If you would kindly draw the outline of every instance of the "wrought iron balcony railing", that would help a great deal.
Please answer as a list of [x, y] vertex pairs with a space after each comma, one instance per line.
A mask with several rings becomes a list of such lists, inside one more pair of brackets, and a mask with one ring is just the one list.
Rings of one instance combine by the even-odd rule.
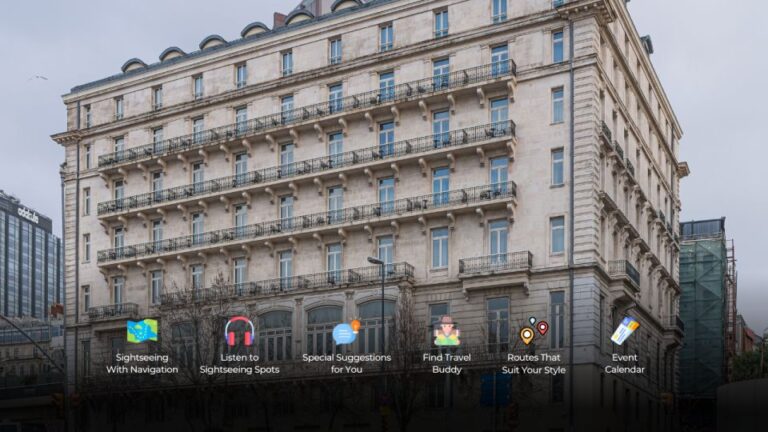
[[253, 171], [245, 173], [142, 194], [104, 202], [98, 204], [98, 215], [101, 216], [158, 204], [242, 188], [248, 188], [258, 185], [362, 164], [424, 153], [440, 149], [460, 147], [504, 137], [514, 137], [516, 128], [514, 121], [499, 122], [466, 128], [443, 134], [437, 134], [336, 154]]
[[502, 254], [496, 254], [478, 257], [459, 259], [459, 273], [469, 275], [473, 274], [520, 270], [530, 269], [533, 264], [533, 254], [529, 251], [521, 251]]
[[[195, 302], [205, 302], [213, 300], [222, 300], [240, 297], [253, 297], [277, 295], [298, 290], [308, 290], [312, 291], [332, 289], [357, 284], [375, 283], [381, 281], [381, 266], [369, 266], [365, 267], [270, 279], [254, 282], [250, 282], [167, 293], [161, 295], [161, 303], [163, 307], [189, 304]], [[414, 267], [406, 262], [385, 265], [385, 281], [389, 282], [407, 280], [412, 280], [414, 276]]]
[[666, 226], [667, 224], [665, 213], [661, 210], [658, 210], [658, 216], [660, 220], [661, 218], [662, 224]]
[[103, 320], [126, 317], [133, 317], [138, 316], [139, 306], [134, 303], [121, 303], [115, 304], [88, 308], [87, 313], [90, 321]]
[[610, 276], [628, 277], [638, 286], [640, 286], [640, 275], [636, 268], [629, 261], [625, 260], [616, 260], [608, 262], [608, 272]]
[[438, 93], [457, 89], [490, 80], [516, 75], [516, 64], [512, 59], [502, 62], [497, 62], [393, 86], [383, 88], [330, 101], [284, 111], [245, 121], [140, 146], [100, 156], [98, 163], [100, 169], [127, 163], [170, 155], [176, 153], [242, 138], [268, 130], [292, 125], [336, 114], [375, 107], [385, 104], [413, 100]]
[[607, 142], [609, 147], [610, 147], [612, 142], [613, 142], [612, 137], [612, 133], [610, 129], [606, 123], [602, 121], [601, 130], [602, 138]]
[[273, 236], [278, 236], [312, 229], [351, 223], [359, 223], [374, 219], [391, 216], [400, 216], [418, 213], [433, 209], [446, 208], [459, 205], [466, 205], [516, 197], [518, 189], [514, 181], [473, 187], [366, 205], [282, 219], [239, 227], [230, 228], [204, 233], [98, 251], [98, 264], [114, 261], [144, 257], [191, 249], [218, 246], [232, 242], [245, 241]]
[[629, 158], [627, 158], [626, 161], [626, 166], [628, 171], [632, 177], [635, 177], [635, 168]]
[[668, 316], [664, 317], [664, 326], [669, 329], [674, 329], [684, 333], [685, 326], [679, 315], [674, 315], [672, 316]]
[[625, 160], [625, 156], [623, 148], [622, 148], [618, 142], [614, 142], [614, 149], [618, 155], [620, 160], [622, 161]]

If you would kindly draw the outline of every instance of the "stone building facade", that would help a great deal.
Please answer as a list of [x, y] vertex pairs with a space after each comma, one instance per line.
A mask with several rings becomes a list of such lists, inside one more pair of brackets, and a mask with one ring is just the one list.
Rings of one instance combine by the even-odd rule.
[[[191, 54], [172, 46], [154, 64], [129, 59], [119, 75], [75, 87], [65, 98], [68, 130], [52, 137], [64, 147], [67, 340], [71, 388], [81, 391], [113, 361], [115, 353], [147, 351], [148, 345], [125, 346], [125, 320], [158, 318], [163, 337], [183, 346], [184, 333], [168, 317], [195, 304], [224, 298], [232, 310], [250, 316], [257, 328], [253, 348], [265, 364], [298, 361], [303, 354], [335, 352], [330, 335], [334, 324], [359, 317], [363, 334], [349, 351], [367, 353], [379, 350], [380, 268], [367, 262], [368, 255], [384, 260], [386, 316], [396, 315], [397, 301], [407, 292], [417, 321], [424, 324], [423, 346], [431, 343], [429, 325], [448, 313], [461, 327], [463, 348], [486, 360], [522, 348], [518, 333], [531, 316], [549, 323], [548, 335], [536, 339], [536, 351], [558, 355], [569, 371], [562, 377], [544, 377], [540, 395], [551, 409], [610, 407], [610, 415], [580, 420], [620, 425], [629, 409], [649, 425], [669, 426], [677, 375], [677, 349], [683, 336], [677, 319], [679, 182], [688, 168], [677, 160], [682, 131], [650, 61], [651, 41], [638, 35], [623, 0], [476, 0], [341, 0], [334, 2], [305, 2], [288, 16], [277, 15], [273, 29], [259, 22], [247, 26], [237, 41], [209, 35]], [[646, 373], [639, 375], [605, 374], [613, 353], [636, 354]], [[610, 342], [611, 332], [626, 314], [638, 319], [641, 329], [620, 349]], [[461, 405], [441, 381], [424, 394], [431, 406]], [[550, 428], [565, 427], [566, 416], [552, 416]], [[387, 344], [397, 324], [388, 326]]]

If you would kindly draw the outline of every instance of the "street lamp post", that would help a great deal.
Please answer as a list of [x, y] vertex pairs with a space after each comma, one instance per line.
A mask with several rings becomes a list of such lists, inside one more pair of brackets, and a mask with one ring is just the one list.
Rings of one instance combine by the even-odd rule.
[[382, 432], [386, 427], [386, 421], [384, 413], [385, 413], [383, 404], [386, 391], [386, 377], [384, 373], [385, 369], [384, 362], [384, 356], [385, 346], [384, 342], [385, 332], [385, 311], [384, 307], [385, 295], [385, 266], [383, 260], [369, 256], [366, 260], [372, 264], [380, 267], [381, 281], [381, 319], [380, 350], [382, 358], [381, 362], [382, 384], [381, 400], [380, 401], [381, 423]]

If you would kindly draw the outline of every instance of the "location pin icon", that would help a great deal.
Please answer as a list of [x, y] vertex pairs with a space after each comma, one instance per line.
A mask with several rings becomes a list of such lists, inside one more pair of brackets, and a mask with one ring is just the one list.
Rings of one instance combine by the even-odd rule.
[[541, 321], [536, 327], [539, 333], [543, 336], [547, 333], [549, 325], [548, 324], [546, 321]]
[[519, 335], [521, 339], [524, 343], [525, 345], [529, 345], [534, 338], [534, 330], [528, 327], [523, 327], [520, 331]]
[[528, 318], [530, 319], [528, 319], [532, 327], [533, 326], [534, 326], [536, 322], [536, 318], [532, 316], [530, 317]]

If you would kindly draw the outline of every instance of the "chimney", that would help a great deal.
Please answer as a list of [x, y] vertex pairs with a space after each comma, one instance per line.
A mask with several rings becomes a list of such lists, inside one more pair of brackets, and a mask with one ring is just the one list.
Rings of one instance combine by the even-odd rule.
[[273, 29], [276, 29], [285, 25], [285, 22], [287, 15], [277, 12], [275, 12], [273, 16]]

